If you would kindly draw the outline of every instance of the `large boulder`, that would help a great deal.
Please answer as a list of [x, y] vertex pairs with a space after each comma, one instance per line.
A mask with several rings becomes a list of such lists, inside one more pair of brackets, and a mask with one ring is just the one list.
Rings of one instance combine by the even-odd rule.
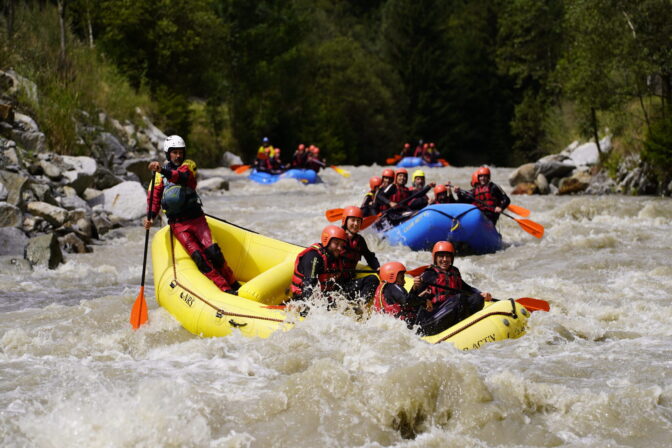
[[113, 134], [106, 132], [101, 132], [94, 142], [94, 145], [98, 147], [102, 160], [122, 159], [126, 153], [126, 149], [120, 141]]
[[528, 163], [523, 165], [522, 165], [512, 172], [509, 177], [509, 184], [514, 187], [520, 183], [525, 182], [529, 183], [534, 181], [537, 175], [537, 169], [535, 163]]
[[7, 189], [1, 181], [0, 183], [0, 201], [6, 201], [8, 197], [8, 193], [9, 194]]
[[578, 193], [585, 191], [589, 187], [591, 179], [590, 173], [583, 171], [579, 171], [572, 176], [567, 178], [564, 178], [560, 181], [558, 195], [564, 195]]
[[64, 174], [67, 179], [66, 185], [72, 188], [81, 196], [86, 189], [92, 187], [94, 184], [95, 179], [93, 175], [82, 172], [74, 171], [69, 171]]
[[111, 188], [123, 182], [123, 180], [111, 172], [108, 168], [98, 167], [95, 174], [94, 179], [94, 183], [93, 187], [98, 190], [103, 190]]
[[39, 163], [42, 173], [50, 179], [55, 181], [60, 180], [63, 175], [61, 170], [58, 165], [47, 160], [43, 160], [39, 161]]
[[6, 71], [0, 71], [0, 91], [5, 91], [8, 96], [15, 97], [21, 92], [33, 103], [37, 103], [39, 99], [36, 84], [33, 82], [15, 72], [12, 68]]
[[63, 162], [71, 167], [73, 171], [79, 172], [91, 175], [95, 174], [98, 167], [97, 162], [93, 158], [85, 156], [61, 156]]
[[0, 227], [18, 227], [22, 224], [23, 216], [21, 210], [17, 207], [6, 202], [0, 202]]
[[556, 178], [562, 178], [567, 176], [573, 172], [576, 166], [568, 157], [558, 154], [547, 156], [538, 160], [535, 164], [537, 170], [537, 174], [541, 173], [545, 176], [547, 180], [551, 181]]
[[221, 165], [227, 167], [233, 165], [243, 165], [243, 161], [242, 160], [239, 156], [228, 151], [227, 151], [222, 155], [221, 164]]
[[546, 178], [543, 174], [539, 173], [537, 177], [535, 178], [534, 183], [537, 187], [538, 193], [542, 195], [545, 195], [550, 193], [550, 187], [548, 182]]
[[15, 255], [23, 257], [24, 255], [25, 248], [28, 242], [28, 238], [24, 232], [15, 227], [2, 227], [0, 230], [0, 255]]
[[538, 192], [538, 188], [534, 182], [522, 182], [517, 184], [511, 192], [512, 195], [530, 195], [534, 194]]
[[35, 216], [41, 217], [55, 227], [61, 226], [66, 220], [68, 216], [68, 211], [62, 208], [54, 206], [44, 202], [36, 201], [27, 204], [27, 211]]
[[53, 234], [48, 234], [35, 237], [29, 240], [25, 250], [25, 258], [34, 266], [43, 266], [54, 270], [63, 260], [63, 256], [57, 237]]
[[147, 194], [140, 182], [126, 181], [103, 191], [104, 198], [103, 209], [106, 211], [126, 220], [134, 220], [140, 218], [145, 215], [147, 204]]
[[212, 177], [198, 182], [197, 187], [197, 191], [210, 191], [227, 190], [228, 192], [229, 186], [229, 182], [224, 179], [220, 177]]

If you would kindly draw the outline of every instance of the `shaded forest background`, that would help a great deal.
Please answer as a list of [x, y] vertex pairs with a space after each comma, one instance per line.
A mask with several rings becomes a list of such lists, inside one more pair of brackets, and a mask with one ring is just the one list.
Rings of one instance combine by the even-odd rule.
[[236, 152], [249, 162], [264, 135], [288, 157], [299, 142], [318, 144], [331, 163], [377, 164], [400, 149], [404, 142], [435, 141], [444, 158], [457, 165], [476, 164], [514, 165], [558, 151], [575, 138], [613, 134], [617, 143], [616, 155], [638, 150], [663, 169], [672, 169], [672, 8], [669, 0], [288, 0], [283, 1], [213, 0], [2, 0], [2, 32], [0, 39], [0, 70], [11, 68], [37, 83], [41, 101], [28, 104], [47, 134], [52, 151], [78, 153], [71, 116], [85, 111], [94, 116], [102, 110], [118, 119], [132, 119], [138, 105], [165, 130], [187, 136], [194, 158], [204, 165], [217, 165], [224, 150]]

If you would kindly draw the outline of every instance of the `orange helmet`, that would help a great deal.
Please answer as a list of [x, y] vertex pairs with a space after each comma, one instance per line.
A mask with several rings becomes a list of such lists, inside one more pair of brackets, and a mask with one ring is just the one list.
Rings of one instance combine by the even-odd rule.
[[402, 263], [398, 262], [388, 262], [380, 267], [379, 276], [382, 281], [388, 283], [395, 283], [399, 273], [406, 273], [406, 267]]
[[426, 143], [423, 144], [423, 149], [426, 149], [430, 146]]
[[478, 185], [478, 170], [477, 170], [473, 172], [471, 178], [471, 186], [474, 187], [477, 183]]
[[384, 171], [383, 169], [382, 175], [383, 179], [385, 177], [394, 178], [395, 174], [393, 170], [391, 169], [385, 169]]
[[447, 192], [447, 190], [446, 186], [442, 184], [439, 184], [435, 186], [433, 190], [435, 195], [440, 195], [438, 194], [443, 193]]
[[275, 148], [274, 152], [276, 156], [277, 155], [280, 155], [281, 151], [281, 149], [279, 148]]
[[313, 148], [313, 152], [315, 155], [319, 155], [320, 150], [319, 147], [315, 146]]
[[347, 235], [344, 229], [340, 227], [333, 225], [329, 225], [324, 228], [321, 235], [321, 242], [322, 246], [327, 247], [332, 239], [340, 239], [347, 242]]
[[305, 149], [305, 145], [303, 144], [299, 144], [297, 149], [300, 151], [303, 151]]
[[492, 176], [491, 175], [490, 169], [486, 166], [481, 166], [483, 167], [478, 168], [477, 172], [476, 170], [478, 176], [484, 175], [488, 176]]
[[370, 188], [373, 189], [380, 186], [382, 183], [382, 178], [377, 176], [374, 176], [369, 179]]
[[435, 147], [435, 143], [431, 142], [430, 141], [429, 146], [430, 148], [434, 148]]
[[405, 143], [404, 146], [404, 148], [408, 148], [406, 149], [410, 148], [410, 144], [409, 143]]
[[451, 242], [443, 241], [439, 241], [433, 246], [432, 253], [432, 258], [435, 263], [436, 254], [443, 252], [447, 252], [454, 256], [455, 254], [455, 250], [453, 245]]
[[342, 214], [342, 224], [345, 225], [349, 217], [353, 217], [362, 219], [363, 215], [362, 211], [359, 207], [355, 206], [349, 206], [344, 209], [344, 210]]
[[406, 174], [407, 178], [408, 176], [408, 171], [404, 168], [400, 168], [396, 170], [394, 174], [395, 174], [395, 178], [397, 174]]

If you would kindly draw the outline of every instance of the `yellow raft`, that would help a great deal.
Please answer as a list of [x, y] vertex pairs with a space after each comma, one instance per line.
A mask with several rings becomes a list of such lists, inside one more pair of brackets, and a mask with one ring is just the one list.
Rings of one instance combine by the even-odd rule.
[[[283, 310], [272, 308], [287, 299], [296, 256], [302, 251], [303, 247], [273, 239], [215, 218], [207, 217], [209, 226], [235, 276], [243, 285], [236, 296], [222, 292], [210, 280], [203, 276], [179, 242], [172, 236], [168, 226], [158, 231], [152, 240], [152, 260], [157, 303], [169, 312], [191, 333], [205, 337], [226, 336], [236, 329], [246, 336], [266, 338], [276, 330], [289, 330], [293, 325]], [[528, 311], [512, 300], [487, 303], [484, 309], [439, 334], [422, 338], [431, 343], [449, 341], [459, 349], [466, 350], [480, 347], [484, 343], [519, 337], [524, 334]]]

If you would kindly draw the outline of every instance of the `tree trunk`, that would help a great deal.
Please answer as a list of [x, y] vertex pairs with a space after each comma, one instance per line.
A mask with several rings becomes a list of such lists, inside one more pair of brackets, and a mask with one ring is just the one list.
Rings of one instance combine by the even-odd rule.
[[672, 108], [672, 74], [669, 72], [664, 72], [661, 76], [661, 84], [662, 94], [663, 100], [664, 110], [670, 111]]
[[5, 16], [7, 33], [7, 38], [9, 42], [11, 42], [14, 30], [14, 0], [6, 0], [4, 4], [3, 12]]
[[89, 44], [90, 48], [94, 48], [94, 41], [92, 25], [90, 11], [90, 3], [88, 0], [86, 3], [87, 25], [89, 41]]
[[595, 142], [597, 146], [599, 158], [602, 159], [603, 154], [600, 145], [598, 130], [598, 126], [596, 113], [596, 109], [593, 107], [591, 107], [591, 114], [593, 131]]

